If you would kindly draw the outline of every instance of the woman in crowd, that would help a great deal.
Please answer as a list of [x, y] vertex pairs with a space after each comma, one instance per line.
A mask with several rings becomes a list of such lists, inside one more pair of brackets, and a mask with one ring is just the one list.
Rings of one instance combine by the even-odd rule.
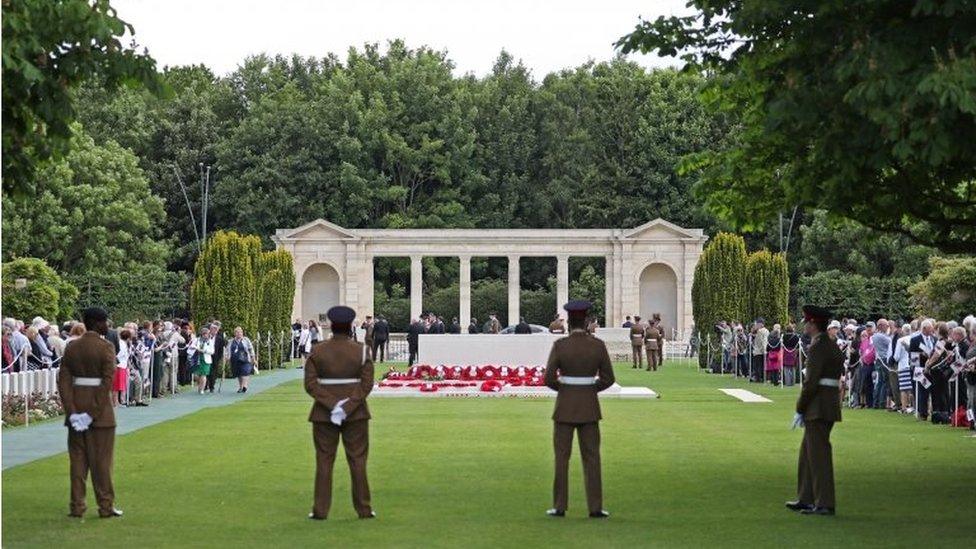
[[313, 347], [320, 342], [323, 338], [321, 329], [317, 322], [313, 319], [309, 321], [309, 336], [310, 340], [309, 344], [309, 348]]
[[734, 334], [733, 345], [733, 359], [739, 376], [744, 377], [749, 377], [750, 360], [748, 338], [741, 323], [735, 323], [733, 330]]
[[209, 375], [215, 350], [213, 338], [211, 337], [209, 327], [201, 328], [199, 336], [195, 339], [192, 345], [195, 351], [194, 353], [196, 366], [193, 372], [198, 390], [201, 395], [205, 394], [207, 377]]
[[12, 330], [8, 325], [4, 324], [2, 328], [2, 369], [4, 372], [11, 371], [15, 371], [14, 367], [14, 355], [10, 339], [11, 339]]
[[192, 383], [192, 371], [188, 359], [188, 343], [192, 338], [192, 328], [190, 323], [186, 321], [181, 321], [178, 333], [179, 337], [176, 339], [177, 345], [176, 349], [178, 365], [178, 377], [181, 385], [186, 385]]
[[767, 380], [770, 380], [773, 385], [778, 386], [780, 382], [780, 374], [782, 367], [781, 328], [780, 324], [774, 324], [772, 330], [767, 338], [765, 370], [765, 376]]
[[[966, 385], [968, 409], [971, 415], [970, 417], [976, 418], [976, 322], [966, 324], [969, 328], [968, 350], [964, 357], [965, 359], [963, 373], [962, 375]], [[976, 429], [976, 422], [970, 420], [970, 429]]]
[[252, 343], [248, 338], [244, 336], [243, 329], [239, 326], [234, 329], [234, 337], [230, 343], [230, 360], [233, 371], [238, 380], [239, 386], [238, 393], [246, 393], [248, 388], [249, 379], [252, 374], [256, 359], [254, 349]]
[[114, 375], [111, 395], [113, 407], [117, 407], [120, 404], [126, 405], [126, 394], [128, 382], [128, 366], [131, 348], [130, 344], [133, 337], [132, 333], [127, 329], [123, 329], [119, 331], [119, 349], [116, 355], [116, 367]]
[[784, 385], [791, 386], [795, 384], [796, 367], [798, 362], [800, 340], [799, 336], [795, 333], [795, 326], [791, 322], [787, 327], [782, 339], [783, 363], [783, 377]]
[[310, 352], [311, 344], [311, 334], [309, 322], [302, 322], [301, 328], [299, 334], [298, 345], [300, 358], [305, 359]]
[[956, 342], [949, 338], [950, 332], [945, 322], [939, 322], [936, 327], [937, 341], [933, 352], [925, 364], [924, 373], [931, 383], [929, 390], [931, 401], [931, 423], [944, 424], [949, 423], [951, 410], [949, 380], [953, 374], [951, 366], [955, 360]]
[[912, 329], [908, 323], [903, 325], [894, 342], [893, 358], [896, 366], [898, 377], [898, 388], [900, 395], [900, 400], [901, 404], [900, 409], [900, 413], [910, 414], [914, 413], [913, 402], [913, 380], [910, 354], [909, 349]]
[[72, 325], [68, 333], [68, 337], [66, 339], [66, 345], [72, 341], [81, 337], [85, 333], [86, 329], [83, 323], [79, 322], [72, 323]]
[[858, 331], [858, 346], [859, 350], [860, 364], [857, 369], [857, 375], [859, 379], [860, 395], [858, 404], [860, 408], [873, 408], [875, 362], [876, 353], [871, 341], [872, 331], [870, 325]]
[[[28, 369], [38, 369], [45, 368], [46, 365], [42, 358], [43, 357], [41, 348], [37, 342], [38, 337], [38, 332], [36, 328], [33, 326], [26, 328], [26, 336], [29, 342], [29, 353], [27, 356], [27, 361]], [[24, 352], [28, 352], [26, 348]]]

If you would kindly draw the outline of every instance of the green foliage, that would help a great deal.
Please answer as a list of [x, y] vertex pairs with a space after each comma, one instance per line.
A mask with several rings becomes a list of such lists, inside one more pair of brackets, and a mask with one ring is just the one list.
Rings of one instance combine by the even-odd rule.
[[[605, 277], [599, 274], [593, 265], [585, 265], [575, 279], [570, 280], [569, 289], [569, 295], [570, 299], [584, 299], [590, 301], [593, 305], [589, 313], [599, 319], [602, 326], [605, 318]], [[552, 314], [551, 312], [546, 319], [546, 326], [551, 318]]]
[[733, 113], [742, 125], [729, 148], [687, 156], [685, 168], [702, 175], [697, 191], [712, 212], [744, 229], [757, 228], [773, 216], [794, 206], [823, 208], [878, 230], [909, 233], [914, 239], [949, 252], [969, 252], [976, 248], [976, 23], [976, 3], [887, 0], [824, 3], [801, 0], [716, 1], [692, 0], [688, 5], [699, 10], [695, 15], [662, 17], [644, 22], [617, 43], [625, 52], [640, 51], [684, 58], [687, 71], [714, 74], [706, 93], [717, 111]]
[[751, 320], [762, 317], [768, 326], [777, 323], [785, 326], [789, 319], [789, 277], [787, 264], [785, 258], [782, 254], [773, 254], [766, 250], [761, 250], [748, 256], [746, 264], [745, 287], [747, 310], [747, 319]]
[[[720, 320], [733, 321], [745, 321], [747, 316], [748, 299], [746, 293], [746, 268], [747, 258], [744, 238], [738, 235], [723, 232], [716, 235], [705, 248], [696, 267], [692, 288], [692, 306], [695, 325], [702, 337], [703, 344], [710, 344], [713, 349], [719, 349], [714, 327]], [[706, 355], [703, 351], [699, 357], [700, 366], [705, 366]]]
[[2, 120], [2, 166], [3, 192], [23, 195], [34, 190], [35, 170], [39, 163], [68, 149], [76, 113], [71, 91], [84, 80], [96, 80], [101, 88], [110, 91], [122, 85], [132, 86], [142, 84], [158, 94], [163, 89], [155, 70], [155, 62], [146, 54], [137, 52], [135, 43], [127, 47], [119, 40], [126, 34], [134, 34], [133, 28], [117, 17], [108, 0], [8, 0], [3, 3], [2, 32]]
[[933, 248], [913, 244], [910, 239], [897, 233], [886, 233], [873, 230], [853, 221], [830, 218], [827, 212], [817, 209], [805, 225], [799, 227], [800, 245], [797, 253], [790, 255], [796, 272], [808, 274], [823, 270], [836, 270], [858, 274], [868, 277], [885, 277], [889, 276], [917, 278], [926, 275], [929, 257], [936, 253]]
[[196, 262], [190, 296], [192, 316], [198, 326], [212, 319], [219, 319], [229, 331], [240, 325], [248, 336], [254, 336], [257, 331], [258, 310], [260, 305], [260, 278], [259, 265], [261, 250], [260, 240], [257, 236], [241, 235], [232, 231], [220, 231], [211, 236]]
[[960, 257], [958, 258], [931, 258], [929, 262], [930, 271], [928, 276], [909, 288], [915, 310], [920, 314], [946, 320], [952, 319], [959, 320], [970, 314], [976, 314], [976, 257]]
[[[885, 278], [867, 277], [860, 274], [831, 270], [798, 277], [796, 284], [796, 300], [798, 308], [805, 304], [813, 304], [830, 308], [838, 318], [844, 317], [863, 320], [880, 317], [899, 319], [911, 318], [912, 313], [907, 290], [913, 279], [890, 277]], [[802, 311], [797, 310], [795, 315], [800, 316]]]
[[[280, 361], [275, 357], [283, 357], [286, 350], [283, 345], [287, 342], [290, 347], [290, 319], [295, 291], [295, 279], [292, 255], [284, 250], [262, 252], [259, 259], [260, 281], [260, 307], [257, 321], [258, 331], [268, 344], [260, 349], [263, 357], [262, 362], [267, 364], [268, 359], [278, 362], [272, 365], [277, 366]], [[283, 340], [279, 335], [287, 332], [286, 336]]]
[[72, 129], [71, 150], [60, 159], [46, 164], [39, 172], [34, 197], [28, 201], [14, 200], [7, 196], [3, 197], [3, 258], [8, 261], [17, 257], [42, 257], [59, 272], [78, 277], [113, 275], [122, 272], [164, 267], [170, 251], [169, 243], [161, 239], [160, 224], [164, 219], [163, 200], [152, 194], [135, 155], [110, 140], [99, 146], [76, 124]]
[[133, 269], [85, 276], [71, 276], [71, 280], [81, 290], [77, 308], [82, 309], [92, 306], [98, 306], [107, 310], [112, 318], [117, 322], [152, 320], [184, 315], [187, 302], [187, 292], [189, 284], [189, 276], [183, 272], [170, 272], [155, 266], [146, 266]]
[[[41, 259], [33, 258], [21, 258], [2, 264], [2, 316], [20, 319], [28, 323], [34, 316], [41, 316], [50, 322], [67, 320], [74, 317], [76, 302], [79, 294], [78, 289], [59, 275]], [[17, 279], [25, 279], [26, 285], [22, 288], [17, 288]]]

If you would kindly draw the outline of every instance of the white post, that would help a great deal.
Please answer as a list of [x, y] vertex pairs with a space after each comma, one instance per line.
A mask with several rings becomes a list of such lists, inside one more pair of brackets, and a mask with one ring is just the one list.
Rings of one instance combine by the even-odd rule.
[[462, 332], [467, 329], [471, 318], [471, 256], [459, 256], [459, 320]]
[[508, 258], [508, 325], [514, 325], [519, 322], [520, 312], [520, 271], [519, 256], [511, 254]]
[[[569, 301], [569, 278], [568, 255], [559, 255], [557, 258], [557, 285], [556, 308], [556, 315], [560, 314], [564, 305]], [[609, 313], [610, 309], [609, 302], [606, 306]]]
[[422, 256], [418, 255], [413, 255], [411, 259], [410, 301], [410, 314], [411, 320], [419, 318], [423, 311], [422, 306], [423, 271], [422, 264]]

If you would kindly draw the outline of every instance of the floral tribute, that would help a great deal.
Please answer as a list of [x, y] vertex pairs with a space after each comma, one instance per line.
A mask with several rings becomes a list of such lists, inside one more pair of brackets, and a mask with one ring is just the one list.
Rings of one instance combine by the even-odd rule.
[[526, 386], [544, 386], [545, 366], [531, 366], [527, 365], [509, 366], [484, 365], [480, 366], [470, 365], [415, 365], [403, 372], [392, 366], [377, 385], [381, 388], [413, 388], [423, 392], [435, 392], [441, 389], [476, 387], [483, 392], [501, 392], [505, 387]]

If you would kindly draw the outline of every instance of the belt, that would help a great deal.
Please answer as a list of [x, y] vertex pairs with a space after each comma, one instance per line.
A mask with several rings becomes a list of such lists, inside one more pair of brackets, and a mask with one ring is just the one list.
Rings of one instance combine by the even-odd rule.
[[339, 385], [359, 383], [361, 379], [355, 378], [318, 378], [317, 380], [320, 385]]
[[73, 385], [76, 386], [93, 387], [97, 387], [101, 385], [102, 379], [95, 377], [73, 377]]
[[838, 379], [828, 378], [822, 378], [818, 381], [818, 385], [828, 387], [839, 387], [840, 383]]
[[577, 385], [582, 386], [591, 385], [595, 385], [596, 381], [595, 377], [583, 376], [559, 376], [559, 382], [566, 385]]

